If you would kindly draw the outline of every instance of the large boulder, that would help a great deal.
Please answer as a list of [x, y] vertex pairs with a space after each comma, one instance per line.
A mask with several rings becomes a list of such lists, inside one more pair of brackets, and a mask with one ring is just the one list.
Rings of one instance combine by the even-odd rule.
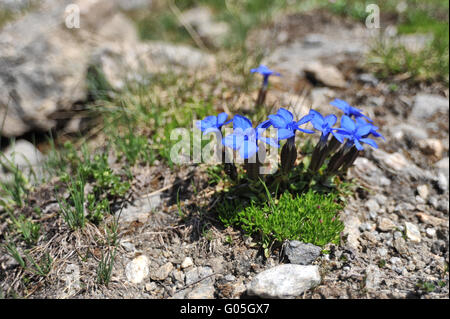
[[[68, 109], [76, 102], [86, 97], [85, 78], [91, 50], [100, 42], [119, 39], [129, 39], [132, 26], [127, 20], [118, 18], [116, 4], [110, 1], [68, 0], [60, 1], [48, 0], [42, 2], [39, 8], [20, 19], [5, 26], [0, 36], [0, 119], [2, 120], [1, 135], [9, 137], [21, 135], [32, 129], [47, 130], [54, 127], [55, 123], [50, 116], [57, 111]], [[67, 14], [66, 9], [69, 4], [78, 5], [80, 16], [80, 28], [67, 28], [66, 23]]]
[[[141, 80], [147, 76], [157, 72], [196, 70], [214, 65], [214, 57], [187, 46], [175, 45], [159, 42], [139, 43], [135, 25], [120, 11], [149, 7], [151, 0], [128, 2], [117, 0], [43, 0], [38, 3], [38, 8], [4, 27], [0, 36], [0, 135], [8, 137], [20, 136], [32, 130], [46, 131], [56, 126], [57, 113], [67, 111], [77, 102], [85, 100], [88, 93], [87, 76], [103, 75], [112, 89], [120, 89], [127, 80]], [[79, 28], [73, 27], [76, 20], [72, 16], [79, 12]], [[101, 73], [88, 73], [92, 70], [97, 70]]]

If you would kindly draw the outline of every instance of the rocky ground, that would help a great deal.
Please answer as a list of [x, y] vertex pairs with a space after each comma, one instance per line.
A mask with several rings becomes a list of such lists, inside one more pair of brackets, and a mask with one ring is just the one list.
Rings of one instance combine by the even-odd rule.
[[[209, 185], [205, 165], [170, 168], [163, 164], [144, 167], [134, 167], [132, 191], [114, 214], [119, 217], [119, 238], [111, 280], [107, 286], [97, 284], [96, 267], [104, 255], [97, 243], [108, 236], [105, 230], [91, 225], [78, 232], [69, 232], [58, 214], [58, 202], [51, 196], [56, 180], [36, 187], [25, 210], [39, 205], [45, 238], [32, 252], [50, 251], [54, 261], [50, 273], [44, 278], [32, 278], [31, 284], [24, 284], [22, 270], [16, 260], [0, 248], [0, 291], [9, 296], [14, 292], [23, 297], [36, 298], [249, 298], [255, 297], [286, 298], [449, 298], [449, 226], [449, 117], [448, 86], [440, 82], [411, 82], [400, 79], [377, 79], [362, 62], [378, 33], [351, 19], [339, 17], [324, 9], [300, 13], [282, 13], [269, 23], [250, 32], [245, 43], [248, 49], [261, 48], [264, 63], [284, 75], [273, 81], [267, 104], [287, 105], [297, 114], [305, 114], [311, 106], [325, 113], [334, 111], [328, 104], [333, 98], [341, 98], [360, 108], [373, 119], [386, 139], [377, 150], [367, 150], [354, 164], [346, 177], [356, 185], [341, 216], [345, 226], [340, 245], [327, 245], [324, 249], [294, 241], [286, 243], [266, 258], [259, 244], [236, 229], [223, 227], [214, 212], [216, 186]], [[7, 103], [13, 106], [7, 114], [2, 136], [21, 136], [31, 130], [43, 130], [54, 127], [67, 132], [71, 127], [80, 128], [74, 119], [60, 121], [56, 115], [77, 113], [70, 107], [86, 98], [87, 91], [78, 85], [93, 66], [101, 69], [114, 90], [123, 87], [125, 79], [170, 70], [194, 73], [200, 69], [208, 76], [214, 76], [221, 63], [223, 52], [161, 42], [140, 42], [123, 14], [105, 6], [100, 7], [106, 23], [93, 23], [81, 36], [58, 26], [37, 23], [27, 39], [14, 36], [26, 25], [19, 22], [3, 30], [0, 41], [0, 115]], [[22, 166], [32, 163], [38, 168], [44, 157], [31, 143], [19, 140], [15, 147], [17, 152], [25, 154], [28, 159]], [[196, 26], [204, 45], [214, 47], [217, 34], [230, 31], [220, 23], [214, 27]], [[222, 98], [222, 104], [245, 105], [252, 97]], [[0, 219], [0, 239], [4, 239], [8, 225], [7, 219]], [[42, 42], [38, 37], [51, 28], [55, 35]], [[181, 207], [186, 215], [181, 214], [177, 199], [177, 187], [181, 187]], [[39, 18], [39, 12], [22, 18], [31, 20]], [[12, 102], [7, 101], [11, 91], [18, 95]], [[77, 62], [69, 68], [62, 68], [69, 60]], [[13, 152], [10, 146], [2, 151], [7, 156]], [[104, 41], [88, 41], [100, 34]], [[203, 23], [213, 23], [211, 18], [203, 18]], [[47, 59], [49, 53], [57, 58]], [[421, 43], [419, 35], [414, 43]], [[82, 50], [74, 50], [82, 43]]]

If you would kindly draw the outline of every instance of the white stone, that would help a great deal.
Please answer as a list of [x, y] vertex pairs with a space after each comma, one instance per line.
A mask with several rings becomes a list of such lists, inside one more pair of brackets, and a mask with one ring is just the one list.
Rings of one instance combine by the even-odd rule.
[[128, 281], [135, 284], [141, 283], [148, 275], [149, 273], [149, 266], [150, 262], [149, 259], [144, 255], [142, 255], [134, 259], [126, 265], [125, 272]]
[[264, 271], [260, 273], [252, 280], [247, 289], [248, 294], [257, 296], [263, 298], [294, 298], [301, 295], [304, 292], [320, 284], [321, 279], [318, 266], [307, 265], [309, 266], [290, 264], [284, 264]]
[[181, 268], [185, 269], [186, 268], [191, 267], [193, 265], [193, 261], [191, 257], [186, 257], [183, 261], [181, 265]]
[[428, 198], [429, 194], [429, 190], [427, 185], [420, 185], [417, 187], [417, 191], [421, 198], [426, 199]]
[[409, 241], [418, 243], [421, 242], [421, 235], [419, 230], [417, 226], [409, 222], [405, 222], [405, 227], [406, 235], [409, 240]]

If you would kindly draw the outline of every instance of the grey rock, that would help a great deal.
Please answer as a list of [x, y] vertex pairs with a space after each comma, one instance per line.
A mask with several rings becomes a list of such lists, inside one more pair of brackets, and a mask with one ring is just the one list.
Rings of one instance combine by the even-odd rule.
[[331, 65], [325, 65], [319, 62], [311, 62], [304, 68], [304, 72], [310, 76], [311, 76], [317, 81], [329, 87], [338, 88], [345, 88], [347, 84], [345, 79], [341, 72], [335, 67]]
[[264, 271], [255, 276], [250, 283], [247, 289], [248, 294], [264, 298], [294, 298], [299, 296], [304, 292], [318, 285], [321, 280], [318, 266], [307, 266], [291, 264], [284, 264]]
[[389, 218], [383, 217], [384, 218], [380, 218], [378, 222], [378, 228], [380, 231], [387, 232], [391, 231], [395, 229], [396, 229], [396, 224], [391, 220]]
[[363, 82], [364, 83], [371, 84], [369, 85], [376, 86], [379, 82], [378, 80], [373, 74], [369, 73], [363, 73], [358, 76], [359, 81]]
[[[130, 21], [125, 19], [120, 21], [127, 21], [128, 25], [112, 23], [108, 23], [118, 14], [115, 8], [116, 4], [112, 1], [60, 0], [62, 1], [46, 0], [40, 8], [5, 26], [0, 36], [0, 119], [6, 118], [4, 125], [0, 128], [3, 136], [12, 137], [21, 135], [33, 129], [46, 131], [54, 127], [57, 123], [50, 118], [53, 113], [70, 109], [75, 102], [86, 99], [87, 93], [85, 82], [87, 73], [89, 57], [96, 41], [89, 41], [94, 34], [104, 41], [112, 40], [119, 41], [124, 38], [124, 33], [131, 29], [136, 32]], [[77, 5], [80, 9], [83, 32], [75, 32], [65, 26], [65, 11], [68, 4]], [[114, 35], [112, 39], [107, 35]]]
[[406, 241], [401, 237], [399, 238], [394, 239], [394, 243], [393, 244], [398, 253], [402, 255], [402, 256], [406, 256], [409, 254], [409, 250], [406, 244]]
[[132, 81], [147, 84], [151, 81], [152, 76], [156, 74], [170, 72], [179, 73], [189, 71], [196, 71], [215, 67], [215, 59], [213, 55], [205, 53], [199, 50], [186, 45], [178, 45], [157, 41], [143, 43], [126, 43], [120, 46], [111, 43], [107, 43], [97, 49], [93, 54], [90, 63], [104, 78], [113, 89], [120, 90], [126, 86], [127, 82]]
[[401, 264], [401, 259], [397, 257], [393, 257], [390, 259], [390, 263], [394, 265]]
[[150, 197], [138, 199], [133, 203], [122, 210], [115, 213], [120, 217], [119, 221], [122, 223], [130, 223], [135, 221], [144, 222], [147, 220], [151, 213], [161, 205], [161, 198], [159, 194]]
[[293, 264], [308, 265], [312, 263], [319, 256], [321, 252], [321, 248], [312, 244], [308, 243], [306, 244], [299, 241], [294, 240], [288, 242], [285, 248], [285, 254], [289, 261]]
[[150, 275], [152, 280], [155, 280], [162, 281], [166, 279], [172, 271], [173, 269], [173, 264], [169, 262], [166, 263], [158, 268], [157, 270]]
[[133, 244], [129, 242], [121, 242], [120, 245], [128, 252], [134, 252], [136, 249], [134, 245], [135, 244]]
[[180, 20], [185, 24], [191, 25], [197, 32], [201, 38], [206, 42], [216, 47], [220, 47], [224, 42], [229, 32], [229, 25], [225, 22], [221, 21], [217, 21], [214, 17], [213, 13], [209, 7], [203, 6], [199, 6], [201, 7], [196, 7], [183, 12], [180, 17]]
[[214, 293], [215, 291], [214, 286], [210, 285], [200, 285], [200, 286], [196, 288], [191, 291], [186, 295], [186, 299], [214, 299]]
[[202, 284], [203, 285], [210, 285], [214, 284], [214, 273], [211, 267], [205, 266], [207, 267], [196, 267], [192, 269], [185, 274], [186, 275], [185, 280], [186, 285], [191, 285], [198, 282]]
[[395, 139], [400, 140], [405, 139], [403, 138], [408, 137], [413, 140], [417, 140], [426, 139], [428, 138], [428, 134], [425, 128], [420, 127], [406, 123], [402, 123], [392, 127], [389, 129], [391, 133], [391, 134]]
[[384, 206], [385, 206], [387, 201], [387, 197], [381, 194], [377, 194], [373, 197], [375, 198], [379, 205]]
[[176, 269], [172, 271], [172, 278], [177, 282], [184, 283], [185, 279], [185, 275], [183, 271]]
[[416, 95], [414, 102], [413, 108], [411, 114], [411, 116], [417, 119], [425, 119], [429, 118], [438, 112], [449, 113], [449, 100], [446, 98], [439, 95], [435, 95], [422, 93]]
[[366, 182], [372, 185], [385, 186], [389, 186], [392, 182], [386, 177], [381, 169], [377, 167], [374, 163], [366, 158], [362, 157], [358, 157], [355, 161], [354, 166], [354, 172], [356, 176], [357, 176]]
[[363, 205], [368, 208], [369, 212], [371, 212], [378, 213], [380, 209], [380, 205], [378, 203], [375, 199], [370, 199]]
[[439, 189], [445, 192], [447, 191], [449, 187], [448, 182], [448, 178], [445, 174], [440, 172], [438, 176], [438, 185]]
[[439, 162], [435, 163], [435, 167], [439, 170], [439, 172], [445, 175], [447, 179], [448, 182], [449, 178], [449, 157], [442, 158]]
[[232, 282], [236, 280], [236, 277], [235, 276], [231, 274], [226, 274], [228, 275], [225, 275], [224, 279], [225, 281]]
[[359, 238], [361, 234], [359, 230], [359, 227], [361, 223], [357, 217], [355, 216], [350, 212], [345, 218], [344, 221], [344, 234], [347, 234], [347, 239], [348, 245], [354, 249], [358, 249], [359, 245]]
[[388, 253], [388, 250], [385, 248], [382, 247], [378, 249], [378, 253], [380, 257], [386, 257]]
[[[45, 158], [41, 152], [31, 143], [25, 140], [18, 140], [6, 149], [0, 159], [0, 181], [7, 182], [11, 180], [13, 171], [17, 169], [30, 181], [34, 183], [39, 183], [45, 176], [43, 166]], [[1, 171], [3, 165], [4, 177]]]
[[223, 257], [221, 256], [213, 258], [212, 259], [208, 261], [207, 265], [208, 265], [212, 268], [214, 273], [217, 274], [223, 274], [225, 269], [225, 261]]
[[369, 265], [366, 269], [366, 273], [365, 286], [367, 289], [376, 290], [381, 282], [381, 273], [378, 266], [374, 265]]

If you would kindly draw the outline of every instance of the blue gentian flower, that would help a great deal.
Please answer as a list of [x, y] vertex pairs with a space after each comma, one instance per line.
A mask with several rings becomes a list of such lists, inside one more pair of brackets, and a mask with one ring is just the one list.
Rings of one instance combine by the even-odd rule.
[[[377, 138], [381, 138], [384, 140], [386, 140], [382, 134], [377, 131], [379, 128], [376, 126], [372, 125], [372, 127], [368, 135], [371, 135]], [[365, 121], [364, 118], [360, 117], [361, 118], [356, 118], [357, 125], [360, 126], [367, 124], [371, 124]], [[367, 137], [366, 135], [365, 137]]]
[[294, 136], [296, 130], [306, 133], [311, 134], [315, 132], [310, 130], [300, 128], [299, 126], [308, 122], [311, 120], [312, 116], [309, 114], [305, 116], [300, 120], [296, 122], [294, 119], [293, 114], [284, 108], [280, 108], [277, 112], [277, 114], [267, 116], [270, 119], [260, 124], [263, 128], [267, 128], [271, 125], [278, 129], [278, 140], [288, 139]]
[[264, 129], [261, 124], [254, 128], [253, 129], [252, 124], [249, 119], [245, 117], [240, 115], [236, 115], [233, 120], [233, 126], [234, 132], [231, 134], [223, 138], [222, 144], [235, 150], [239, 152], [240, 156], [245, 159], [250, 158], [255, 155], [258, 150], [258, 145], [257, 141], [260, 140], [272, 146], [279, 147], [278, 143], [276, 143], [273, 139], [264, 137], [260, 135]]
[[353, 116], [356, 118], [365, 117], [368, 121], [373, 122], [370, 118], [363, 114], [361, 110], [351, 106], [346, 101], [338, 99], [336, 99], [329, 103], [331, 104], [331, 105], [336, 107], [343, 111], [346, 115], [350, 117]]
[[231, 122], [232, 120], [226, 122], [228, 115], [225, 113], [221, 113], [217, 116], [208, 116], [206, 117], [202, 120], [197, 121], [196, 124], [197, 128], [199, 129], [206, 134], [210, 132], [216, 131], [220, 131], [222, 126], [227, 124]]
[[322, 132], [322, 134], [320, 139], [322, 143], [327, 141], [328, 137], [330, 133], [342, 144], [344, 139], [343, 140], [342, 136], [335, 133], [336, 128], [333, 128], [338, 118], [333, 114], [325, 116], [314, 110], [310, 110], [311, 120], [310, 120], [313, 125], [315, 129]]
[[261, 73], [259, 74], [263, 75], [263, 85], [265, 88], [268, 84], [268, 80], [271, 75], [280, 76], [281, 76], [281, 74], [272, 70], [271, 70], [266, 66], [261, 64], [258, 68], [251, 69], [251, 73]]
[[349, 145], [353, 145], [359, 150], [363, 150], [363, 146], [362, 146], [361, 142], [365, 143], [375, 148], [378, 148], [376, 142], [371, 139], [367, 138], [373, 129], [373, 125], [369, 123], [365, 123], [360, 125], [356, 123], [348, 116], [344, 115], [341, 120], [341, 128], [337, 129], [337, 132], [335, 132], [335, 136], [339, 136], [342, 138], [347, 138]]

